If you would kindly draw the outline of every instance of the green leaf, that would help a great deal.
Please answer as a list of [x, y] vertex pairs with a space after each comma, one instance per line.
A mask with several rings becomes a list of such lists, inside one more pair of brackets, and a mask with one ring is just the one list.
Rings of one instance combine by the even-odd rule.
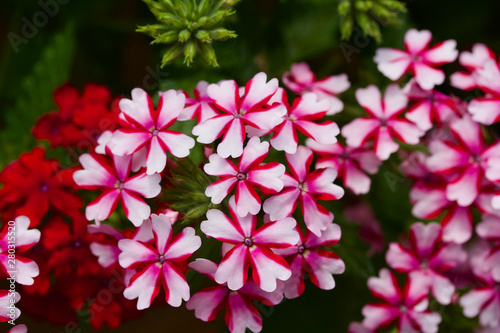
[[30, 134], [37, 118], [46, 113], [56, 109], [52, 97], [55, 89], [69, 79], [75, 45], [74, 28], [71, 22], [63, 30], [52, 37], [42, 51], [32, 69], [31, 73], [22, 80], [15, 103], [5, 110], [5, 126], [0, 133], [0, 153], [0, 169], [23, 152], [31, 150], [36, 144], [34, 137]]

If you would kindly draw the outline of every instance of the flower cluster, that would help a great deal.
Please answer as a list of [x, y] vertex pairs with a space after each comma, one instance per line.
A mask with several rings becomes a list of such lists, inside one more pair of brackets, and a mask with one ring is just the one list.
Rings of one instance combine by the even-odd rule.
[[[318, 79], [306, 63], [295, 64], [283, 75], [284, 89], [277, 80], [259, 72], [242, 87], [234, 79], [213, 83], [199, 81], [193, 93], [171, 89], [152, 96], [140, 88], [133, 89], [130, 98], [117, 99], [111, 107], [109, 91], [94, 84], [86, 87], [82, 97], [68, 84], [56, 91], [56, 103], [62, 110], [39, 119], [34, 131], [36, 138], [49, 140], [52, 146], [78, 147], [80, 164], [63, 168], [57, 160], [45, 158], [45, 149], [36, 147], [0, 172], [0, 213], [3, 221], [15, 219], [18, 230], [15, 247], [22, 298], [14, 297], [26, 313], [62, 325], [87, 311], [87, 320], [96, 330], [106, 324], [113, 328], [156, 304], [184, 305], [203, 321], [213, 321], [222, 310], [229, 332], [261, 331], [263, 324], [257, 305], [274, 306], [286, 299], [302, 296], [309, 282], [326, 291], [336, 287], [335, 275], [342, 274], [353, 260], [339, 243], [346, 218], [360, 224], [359, 238], [368, 243], [370, 257], [384, 251], [388, 268], [381, 266], [378, 276], [367, 278], [368, 289], [378, 301], [359, 306], [363, 321], [350, 324], [349, 332], [375, 332], [395, 327], [396, 331], [434, 333], [449, 323], [432, 305], [439, 304], [444, 310], [460, 306], [464, 317], [477, 317], [484, 332], [500, 328], [500, 143], [488, 126], [500, 120], [500, 68], [492, 51], [482, 44], [459, 56], [452, 39], [430, 47], [431, 32], [411, 29], [405, 35], [405, 50], [379, 49], [374, 57], [380, 71], [394, 82], [384, 89], [371, 85], [354, 90], [360, 117], [350, 117], [338, 95], [351, 87], [345, 73]], [[385, 221], [378, 221], [368, 200], [371, 188], [381, 191], [377, 173], [401, 162], [399, 171], [412, 181], [409, 197], [413, 219], [405, 222], [409, 235], [385, 235]], [[451, 84], [463, 90], [477, 88], [485, 93], [469, 102], [436, 89], [447, 79], [441, 66], [458, 59], [467, 70], [451, 75]], [[85, 151], [74, 141], [86, 133], [97, 133]], [[0, 256], [6, 256], [7, 224], [0, 235]], [[46, 311], [41, 305], [48, 301], [58, 305]], [[105, 127], [90, 116], [105, 120], [110, 125]], [[0, 306], [4, 306], [6, 294], [1, 291]], [[8, 271], [2, 259], [2, 275]]]

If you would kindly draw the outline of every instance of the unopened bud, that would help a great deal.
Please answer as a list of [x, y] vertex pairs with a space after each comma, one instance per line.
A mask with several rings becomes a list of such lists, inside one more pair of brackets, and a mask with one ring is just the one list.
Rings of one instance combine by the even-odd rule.
[[171, 43], [177, 40], [178, 36], [177, 31], [169, 31], [167, 32], [162, 34], [155, 38], [155, 40], [153, 40], [152, 44], [164, 43], [166, 44]]
[[183, 51], [183, 44], [179, 43], [176, 43], [176, 44], [169, 48], [163, 56], [161, 66], [163, 67], [175, 61], [175, 60]]
[[196, 54], [196, 43], [193, 39], [186, 44], [186, 45], [184, 49], [184, 63], [189, 67], [193, 61], [194, 58]]
[[202, 43], [200, 46], [201, 50], [200, 50], [203, 57], [211, 66], [218, 67], [218, 65], [216, 55], [214, 50], [211, 44], [206, 43]]
[[214, 29], [209, 31], [209, 34], [210, 38], [217, 40], [224, 40], [237, 37], [237, 36], [234, 32], [224, 28], [217, 28], [219, 29]]
[[183, 29], [183, 30], [179, 32], [178, 37], [179, 41], [183, 43], [187, 42], [190, 38], [191, 36], [191, 32], [187, 29]]
[[210, 43], [211, 39], [210, 40], [210, 36], [207, 31], [203, 30], [198, 30], [198, 32], [196, 32], [196, 38], [204, 43]]

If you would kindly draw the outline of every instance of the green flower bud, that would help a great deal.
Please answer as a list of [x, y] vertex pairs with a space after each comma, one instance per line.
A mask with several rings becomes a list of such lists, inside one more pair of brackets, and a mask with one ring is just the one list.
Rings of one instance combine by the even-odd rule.
[[348, 1], [350, 0], [343, 0], [339, 3], [338, 10], [338, 11], [341, 16], [345, 15], [350, 12], [351, 8], [351, 3]]
[[210, 38], [217, 40], [224, 40], [237, 37], [237, 36], [234, 31], [229, 30], [224, 28], [217, 28], [219, 29], [214, 29], [209, 31], [209, 34]]
[[163, 56], [161, 66], [163, 67], [175, 61], [175, 60], [183, 51], [183, 44], [177, 43], [168, 49]]
[[187, 42], [190, 38], [191, 36], [191, 32], [189, 30], [185, 29], [181, 31], [180, 31], [178, 35], [178, 37], [179, 41], [183, 43]]
[[201, 43], [200, 48], [201, 54], [203, 57], [211, 66], [218, 67], [217, 59], [215, 53], [211, 44], [205, 43]]
[[211, 41], [211, 40], [210, 36], [208, 32], [204, 30], [200, 30], [196, 33], [195, 37], [199, 40], [205, 43], [210, 43]]
[[184, 49], [184, 63], [189, 67], [193, 61], [194, 58], [196, 54], [196, 48], [197, 50], [196, 43], [194, 40], [190, 40], [186, 45]]
[[212, 20], [211, 22], [210, 17], [204, 16], [197, 21], [196, 22], [200, 28], [203, 28], [208, 25], [211, 24]]
[[340, 29], [341, 33], [341, 38], [344, 40], [348, 40], [350, 37], [352, 33], [354, 27], [354, 23], [351, 15], [348, 16], [344, 18], [343, 19], [342, 17]]
[[171, 30], [158, 36], [155, 40], [153, 40], [152, 44], [165, 43], [167, 44], [176, 41], [178, 37], [178, 35], [176, 31]]

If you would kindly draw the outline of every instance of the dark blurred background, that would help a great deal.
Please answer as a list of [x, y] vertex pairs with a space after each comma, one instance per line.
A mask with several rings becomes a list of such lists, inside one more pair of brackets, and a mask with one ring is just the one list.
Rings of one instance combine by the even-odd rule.
[[[200, 79], [212, 82], [231, 78], [243, 83], [259, 71], [266, 71], [270, 77], [281, 77], [293, 62], [307, 61], [319, 77], [347, 72], [354, 87], [388, 83], [376, 70], [372, 60], [377, 44], [372, 39], [364, 39], [361, 46], [359, 36], [353, 35], [349, 41], [341, 42], [340, 37], [336, 0], [244, 0], [236, 7], [237, 13], [228, 20], [227, 26], [238, 34], [238, 38], [214, 44], [220, 68], [209, 68], [199, 56], [191, 68], [185, 68], [181, 60], [161, 70], [159, 64], [164, 47], [159, 45], [150, 46], [151, 37], [134, 32], [137, 26], [154, 22], [154, 17], [140, 0], [66, 0], [62, 1], [2, 0], [0, 4], [0, 136], [0, 168], [17, 158], [21, 152], [30, 150], [36, 143], [29, 133], [35, 121], [42, 114], [55, 110], [52, 95], [55, 88], [68, 81], [81, 88], [88, 82], [96, 82], [108, 85], [115, 95], [127, 95], [133, 87], [142, 87], [151, 92], [173, 88], [191, 91]], [[500, 2], [491, 0], [443, 0], [414, 0], [407, 2], [408, 14], [402, 16], [403, 24], [399, 27], [382, 27], [383, 39], [382, 46], [402, 47], [404, 33], [409, 27], [433, 31], [434, 42], [446, 39], [456, 39], [460, 50], [469, 49], [476, 42], [486, 43], [498, 54], [500, 50]], [[308, 283], [305, 294], [298, 299], [286, 301], [278, 307], [261, 309], [264, 317], [264, 332], [345, 332], [349, 321], [361, 320], [360, 306], [371, 299], [363, 287], [366, 276], [355, 274], [348, 268], [345, 274], [336, 278], [337, 286], [333, 291], [323, 291]], [[123, 324], [117, 332], [227, 332], [221, 315], [212, 323], [204, 323], [195, 318], [193, 313], [182, 308], [156, 307], [146, 311], [142, 319]], [[28, 314], [23, 314], [21, 320], [29, 325], [30, 332], [64, 332], [64, 328], [54, 328], [30, 319]], [[347, 109], [354, 101], [352, 88], [345, 97]], [[453, 64], [444, 67], [450, 74], [460, 66]], [[48, 9], [45, 4], [55, 2], [59, 5]], [[352, 231], [343, 226], [344, 238]], [[366, 250], [365, 244], [358, 244], [362, 250]], [[376, 270], [367, 273], [373, 276]]]

